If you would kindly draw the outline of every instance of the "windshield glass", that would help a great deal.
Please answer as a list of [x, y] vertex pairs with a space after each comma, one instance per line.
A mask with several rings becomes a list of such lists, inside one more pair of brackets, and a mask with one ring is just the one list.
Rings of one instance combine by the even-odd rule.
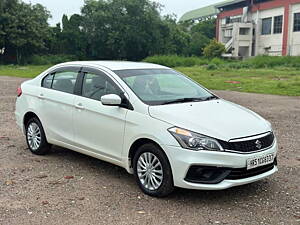
[[183, 102], [201, 101], [213, 99], [215, 97], [210, 93], [199, 85], [188, 78], [177, 72], [173, 70], [169, 69], [138, 69], [134, 70], [122, 70], [114, 71], [133, 91], [143, 102], [149, 105], [156, 105], [169, 104]]

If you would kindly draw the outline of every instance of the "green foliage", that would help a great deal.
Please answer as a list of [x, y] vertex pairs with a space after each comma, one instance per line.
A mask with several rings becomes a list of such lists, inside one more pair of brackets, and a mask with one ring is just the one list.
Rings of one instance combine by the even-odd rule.
[[241, 69], [260, 68], [270, 68], [283, 67], [300, 68], [300, 57], [282, 56], [255, 56], [257, 57], [250, 58], [243, 61], [230, 61], [223, 66], [232, 69]]
[[86, 40], [88, 44], [87, 48], [88, 48], [87, 54], [88, 58], [97, 59], [117, 59], [140, 60], [150, 55], [163, 53], [165, 46], [163, 45], [172, 33], [172, 28], [161, 19], [159, 12], [159, 5], [148, 0], [118, 0], [102, 1], [86, 0], [83, 8], [82, 9], [83, 25], [86, 35]]
[[47, 22], [51, 14], [40, 4], [33, 5], [24, 3], [20, 1], [14, 0], [1, 0], [0, 13], [0, 41], [1, 47], [5, 47], [5, 57], [8, 59], [12, 59], [19, 63], [24, 62], [24, 57], [38, 52], [42, 52], [46, 50], [46, 41], [49, 37], [49, 26]]
[[[72, 60], [99, 60], [103, 59], [139, 61], [146, 57], [145, 61], [153, 62], [171, 67], [180, 66], [197, 66], [208, 65], [207, 69], [215, 70], [219, 68], [224, 70], [262, 68], [289, 67], [300, 68], [300, 57], [275, 57], [261, 56], [242, 61], [226, 61], [219, 58], [225, 50], [225, 46], [212, 39], [215, 35], [215, 19], [206, 20], [198, 23], [177, 23], [175, 18], [171, 16], [160, 16], [161, 5], [149, 0], [86, 0], [80, 14], [75, 14], [69, 17], [64, 15], [62, 19], [62, 24], [58, 24], [54, 27], [49, 27], [47, 22], [51, 15], [41, 4], [34, 5], [25, 3], [20, 0], [0, 0], [0, 49], [5, 48], [5, 54], [0, 56], [0, 63], [12, 63], [23, 64], [30, 63], [39, 65], [44, 64], [52, 64]], [[198, 58], [203, 56], [204, 55], [208, 58]]]
[[159, 64], [164, 65], [170, 67], [177, 67], [186, 66], [184, 67], [193, 66], [205, 66], [209, 69], [223, 69], [227, 70], [236, 69], [249, 69], [270, 68], [282, 67], [291, 68], [300, 68], [300, 57], [291, 57], [285, 56], [281, 57], [265, 56], [259, 56], [247, 59], [242, 61], [238, 60], [227, 60], [216, 57], [211, 59], [202, 57], [186, 57], [175, 55], [157, 55], [148, 57], [143, 61], [147, 62]]
[[169, 67], [178, 67], [185, 66], [183, 67], [199, 66], [208, 64], [208, 60], [204, 58], [194, 57], [184, 57], [176, 55], [158, 55], [156, 56], [150, 56], [143, 60], [145, 62], [158, 64], [163, 65]]
[[208, 37], [201, 33], [193, 33], [191, 36], [191, 40], [189, 45], [188, 54], [189, 55], [202, 56], [203, 54], [203, 49], [207, 46], [210, 41], [210, 39]]
[[220, 68], [212, 70], [208, 70], [207, 67], [179, 67], [175, 69], [187, 75], [191, 78], [204, 86], [209, 89], [214, 90], [227, 90], [243, 92], [247, 92], [269, 94], [281, 95], [296, 96], [300, 96], [300, 80], [298, 69], [289, 69], [284, 67], [257, 69], [228, 69]]
[[8, 65], [0, 65], [0, 76], [9, 76], [20, 77], [29, 78], [33, 78], [40, 74], [40, 73], [44, 71], [52, 65], [35, 66], [35, 65], [26, 66]]
[[208, 69], [206, 70], [217, 70], [218, 68], [219, 67], [215, 64], [213, 63], [209, 63], [211, 64], [208, 64], [206, 68]]
[[208, 57], [208, 58], [221, 57], [224, 52], [225, 54], [225, 46], [221, 43], [219, 42], [215, 39], [213, 39], [204, 49], [203, 54], [204, 52], [204, 56]]
[[169, 16], [165, 16], [163, 21], [164, 25], [160, 31], [163, 37], [162, 42], [158, 47], [157, 51], [151, 53], [151, 55], [155, 54], [159, 54], [159, 52], [163, 52], [165, 54], [189, 55], [188, 49], [191, 41], [191, 36], [184, 26], [181, 26], [176, 23], [176, 19]]
[[252, 67], [257, 68], [271, 68], [280, 66], [293, 67], [300, 67], [300, 57], [278, 56], [256, 56], [258, 57], [251, 58], [245, 61], [246, 62]]
[[222, 65], [226, 63], [226, 61], [220, 58], [214, 58], [209, 62], [218, 66]]
[[[5, 47], [5, 55], [0, 57], [0, 63], [11, 63], [24, 64], [30, 62], [37, 64], [56, 61], [61, 61], [49, 59], [49, 55], [73, 55], [77, 59], [102, 60], [100, 59], [127, 60], [139, 61], [146, 57], [160, 54], [169, 55], [194, 56], [202, 56], [204, 48], [215, 35], [215, 19], [199, 22], [201, 23], [177, 23], [177, 19], [172, 16], [160, 16], [162, 5], [150, 0], [86, 0], [80, 14], [75, 14], [69, 17], [64, 15], [61, 22], [54, 27], [49, 27], [47, 21], [51, 15], [42, 5], [38, 4], [34, 5], [25, 3], [20, 0], [0, 0], [0, 48]], [[193, 65], [195, 60], [188, 59], [185, 64]], [[41, 58], [40, 55], [47, 55]]]
[[73, 55], [41, 55], [43, 56], [37, 55], [33, 55], [33, 56], [29, 58], [27, 62], [28, 64], [37, 65], [52, 65], [65, 62], [77, 60], [77, 58]]
[[198, 23], [192, 26], [191, 31], [193, 33], [200, 33], [204, 35], [209, 39], [214, 39], [216, 36], [216, 19], [208, 19], [210, 20], [205, 20]]

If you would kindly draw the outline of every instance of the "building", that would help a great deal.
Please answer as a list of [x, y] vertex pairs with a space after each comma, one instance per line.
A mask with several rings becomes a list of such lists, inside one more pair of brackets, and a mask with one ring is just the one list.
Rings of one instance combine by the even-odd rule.
[[186, 13], [180, 20], [182, 21], [193, 20], [201, 20], [214, 16], [217, 18], [216, 31], [217, 40], [225, 44], [226, 50], [225, 56], [234, 57], [246, 57], [259, 55], [284, 56], [300, 56], [300, 0], [229, 0], [217, 4]]

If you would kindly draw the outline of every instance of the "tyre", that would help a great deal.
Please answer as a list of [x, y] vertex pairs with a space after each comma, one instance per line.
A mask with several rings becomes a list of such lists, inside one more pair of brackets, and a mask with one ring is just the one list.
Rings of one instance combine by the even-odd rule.
[[145, 194], [156, 197], [163, 197], [169, 195], [174, 190], [173, 179], [171, 168], [168, 160], [166, 156], [158, 146], [154, 144], [151, 143], [143, 145], [139, 148], [134, 156], [133, 161], [134, 174], [136, 181], [138, 185]]
[[40, 155], [44, 155], [48, 153], [50, 149], [51, 145], [47, 143], [47, 142], [44, 130], [40, 121], [36, 118], [31, 118], [26, 125], [26, 141], [29, 149], [33, 154]]

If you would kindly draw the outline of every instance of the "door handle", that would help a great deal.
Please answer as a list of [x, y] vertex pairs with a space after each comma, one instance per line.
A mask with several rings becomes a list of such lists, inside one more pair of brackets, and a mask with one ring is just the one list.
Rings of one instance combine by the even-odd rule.
[[38, 98], [41, 99], [45, 99], [44, 95], [42, 94], [43, 93], [39, 94]]
[[75, 108], [82, 110], [84, 110], [84, 108], [82, 104], [80, 103], [79, 103], [75, 105]]

